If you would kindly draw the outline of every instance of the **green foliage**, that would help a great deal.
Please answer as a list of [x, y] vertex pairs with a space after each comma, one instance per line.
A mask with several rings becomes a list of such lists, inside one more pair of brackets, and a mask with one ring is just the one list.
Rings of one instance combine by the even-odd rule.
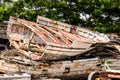
[[61, 21], [75, 25], [80, 25], [84, 27], [92, 27], [96, 32], [96, 30], [100, 32], [115, 32], [120, 33], [120, 0], [21, 0], [15, 1], [5, 0], [5, 2], [4, 3], [0, 5], [0, 20], [8, 20], [9, 18], [9, 16], [13, 16], [29, 20], [33, 21], [37, 21], [36, 20], [37, 15], [43, 16], [57, 20]]

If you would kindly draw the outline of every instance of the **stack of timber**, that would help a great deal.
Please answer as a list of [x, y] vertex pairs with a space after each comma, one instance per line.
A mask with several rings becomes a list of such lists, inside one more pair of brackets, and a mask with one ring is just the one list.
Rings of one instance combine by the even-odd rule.
[[120, 71], [120, 64], [119, 66], [120, 62], [120, 56], [119, 56], [115, 59], [105, 59], [105, 62], [103, 66], [104, 66], [103, 69], [110, 70], [118, 70], [120, 73], [119, 69]]
[[0, 38], [5, 39], [7, 39], [7, 33], [6, 35], [7, 26], [7, 22], [0, 22]]
[[101, 78], [104, 77], [105, 78], [109, 78], [113, 79], [118, 80], [120, 79], [120, 64], [119, 66], [120, 62], [120, 58], [116, 58], [118, 59], [106, 59], [103, 65], [102, 64], [103, 68], [102, 72], [99, 72], [101, 73], [99, 74], [104, 76], [101, 76]]

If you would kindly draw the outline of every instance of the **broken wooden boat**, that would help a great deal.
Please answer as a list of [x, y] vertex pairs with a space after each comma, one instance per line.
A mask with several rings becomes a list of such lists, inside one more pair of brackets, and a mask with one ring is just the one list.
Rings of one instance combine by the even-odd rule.
[[[10, 42], [10, 44], [14, 46], [19, 52], [25, 55], [33, 60], [51, 60], [67, 58], [72, 57], [74, 56], [83, 54], [85, 52], [90, 50], [94, 48], [95, 47], [90, 47], [98, 41], [96, 40], [100, 41], [101, 37], [100, 39], [97, 35], [92, 35], [90, 36], [94, 36], [93, 38], [89, 38], [84, 36], [80, 36], [79, 32], [75, 33], [75, 34], [71, 32], [66, 31], [53, 26], [49, 27], [48, 25], [38, 24], [34, 22], [29, 21], [18, 18], [12, 17], [10, 17], [8, 24], [7, 32], [8, 38]], [[106, 37], [105, 39], [101, 40], [101, 42], [105, 42], [105, 43], [109, 41]], [[91, 32], [86, 31], [89, 35], [91, 34], [89, 33]], [[79, 29], [78, 27], [77, 29]]]

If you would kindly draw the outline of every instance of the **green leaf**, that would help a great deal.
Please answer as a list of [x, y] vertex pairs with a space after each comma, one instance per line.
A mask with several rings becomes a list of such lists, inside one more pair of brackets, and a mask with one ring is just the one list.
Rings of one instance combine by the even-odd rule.
[[78, 0], [78, 2], [82, 2], [82, 0]]
[[111, 1], [109, 0], [102, 0], [105, 2], [109, 3]]
[[104, 4], [102, 4], [100, 8], [103, 9], [105, 8]]
[[118, 5], [119, 10], [120, 9], [120, 5]]

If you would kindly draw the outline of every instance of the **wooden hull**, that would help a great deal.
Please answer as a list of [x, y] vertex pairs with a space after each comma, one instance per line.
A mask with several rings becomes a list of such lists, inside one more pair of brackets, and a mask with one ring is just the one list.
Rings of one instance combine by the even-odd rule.
[[[46, 60], [48, 60], [65, 58], [79, 55], [83, 54], [83, 53], [92, 49], [94, 49], [90, 46], [94, 43], [96, 43], [93, 39], [86, 37], [78, 35], [78, 33], [74, 33], [70, 31], [60, 29], [56, 28], [53, 24], [50, 28], [48, 25], [46, 26], [42, 24], [38, 24], [34, 22], [27, 21], [22, 19], [11, 17], [10, 17], [8, 26], [7, 31], [8, 38], [10, 41], [11, 45], [12, 45], [20, 52], [30, 58], [34, 60], [48, 59]], [[64, 26], [66, 25], [64, 24], [63, 24]]]

